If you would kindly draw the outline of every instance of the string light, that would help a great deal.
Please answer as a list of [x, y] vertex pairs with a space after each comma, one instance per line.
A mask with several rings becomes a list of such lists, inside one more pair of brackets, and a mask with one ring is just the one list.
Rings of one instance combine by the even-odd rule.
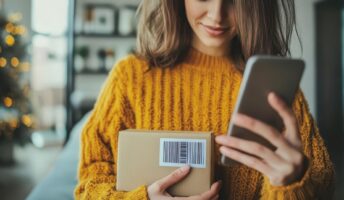
[[9, 18], [10, 21], [16, 22], [21, 21], [23, 17], [22, 13], [18, 12], [10, 14], [8, 18]]
[[7, 63], [7, 62], [6, 58], [2, 57], [0, 59], [0, 67], [6, 67]]
[[27, 126], [27, 127], [31, 127], [33, 123], [33, 122], [32, 118], [28, 115], [24, 115], [23, 114], [22, 119], [23, 124]]
[[11, 60], [11, 65], [14, 67], [18, 67], [18, 66], [20, 63], [19, 59], [17, 57], [13, 57]]
[[11, 23], [7, 23], [5, 27], [5, 30], [9, 33], [13, 33], [15, 30], [15, 26]]
[[9, 46], [13, 46], [15, 44], [15, 40], [13, 36], [11, 35], [7, 35], [5, 39], [6, 44]]
[[11, 107], [13, 104], [13, 100], [9, 97], [5, 97], [3, 101], [5, 106], [7, 107]]
[[26, 34], [27, 32], [26, 28], [24, 26], [20, 25], [16, 27], [15, 28], [13, 32], [13, 34], [22, 35]]

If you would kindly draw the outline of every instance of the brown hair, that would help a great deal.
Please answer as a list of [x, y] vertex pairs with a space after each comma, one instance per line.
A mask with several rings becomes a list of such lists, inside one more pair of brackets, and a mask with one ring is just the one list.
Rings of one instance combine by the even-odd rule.
[[[232, 0], [232, 5], [235, 11], [237, 36], [231, 41], [231, 57], [237, 65], [239, 69], [243, 68], [242, 62], [245, 63], [250, 56], [257, 54], [265, 54], [283, 56], [290, 55], [290, 42], [294, 27], [297, 33], [295, 24], [296, 22], [294, 0]], [[142, 0], [138, 10], [139, 17], [137, 45], [137, 56], [147, 60], [150, 66], [158, 66], [162, 67], [173, 66], [183, 61], [185, 56], [191, 45], [192, 34], [192, 30], [189, 26], [185, 11], [184, 0]]]

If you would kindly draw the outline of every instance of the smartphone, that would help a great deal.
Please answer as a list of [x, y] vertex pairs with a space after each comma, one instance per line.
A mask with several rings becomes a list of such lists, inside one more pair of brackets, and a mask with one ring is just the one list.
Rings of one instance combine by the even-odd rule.
[[[287, 105], [291, 106], [295, 97], [296, 92], [299, 88], [300, 82], [305, 66], [304, 60], [299, 59], [295, 59], [273, 56], [252, 56], [247, 62], [235, 107], [232, 116], [238, 113], [244, 114], [257, 119], [270, 125], [281, 131], [283, 130], [284, 126], [282, 119], [274, 109], [269, 104], [267, 99], [269, 92], [274, 92], [278, 95], [285, 101]], [[277, 148], [267, 140], [260, 136], [246, 129], [237, 126], [230, 120], [227, 134], [236, 137], [243, 139], [257, 142], [273, 150]], [[238, 163], [222, 155], [221, 162], [224, 165], [229, 165]]]

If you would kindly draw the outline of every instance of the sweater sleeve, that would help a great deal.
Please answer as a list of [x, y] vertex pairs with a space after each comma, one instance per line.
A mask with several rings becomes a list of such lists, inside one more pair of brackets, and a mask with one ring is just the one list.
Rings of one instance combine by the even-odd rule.
[[316, 124], [309, 111], [307, 103], [302, 92], [300, 90], [296, 96], [295, 100], [293, 104], [293, 109], [299, 125], [299, 130], [301, 137], [304, 153], [308, 160], [308, 167], [302, 178], [298, 181], [287, 186], [280, 186], [276, 187], [271, 185], [268, 178], [264, 176], [262, 191], [262, 199], [301, 199], [299, 200], [308, 199], [331, 199], [334, 191], [334, 169], [325, 145], [323, 140], [321, 137]]
[[126, 98], [125, 91], [127, 82], [125, 74], [125, 67], [128, 67], [128, 59], [118, 63], [110, 73], [100, 94], [91, 115], [83, 129], [81, 140], [81, 149], [78, 176], [79, 181], [74, 192], [75, 199], [124, 199], [143, 200], [148, 198], [146, 186], [141, 186], [131, 191], [116, 191], [116, 169], [118, 132], [133, 124], [133, 113]]

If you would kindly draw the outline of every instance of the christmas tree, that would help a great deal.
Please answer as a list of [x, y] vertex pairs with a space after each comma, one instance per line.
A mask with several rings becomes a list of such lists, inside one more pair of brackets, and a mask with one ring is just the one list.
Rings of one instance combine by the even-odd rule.
[[20, 14], [14, 15], [8, 18], [0, 14], [0, 141], [12, 141], [20, 144], [24, 144], [29, 141], [29, 138], [33, 123], [29, 98], [29, 72], [30, 66], [27, 61], [26, 50], [27, 48], [23, 41], [23, 37], [26, 33], [26, 29], [23, 25], [18, 25], [17, 22], [20, 18]]

